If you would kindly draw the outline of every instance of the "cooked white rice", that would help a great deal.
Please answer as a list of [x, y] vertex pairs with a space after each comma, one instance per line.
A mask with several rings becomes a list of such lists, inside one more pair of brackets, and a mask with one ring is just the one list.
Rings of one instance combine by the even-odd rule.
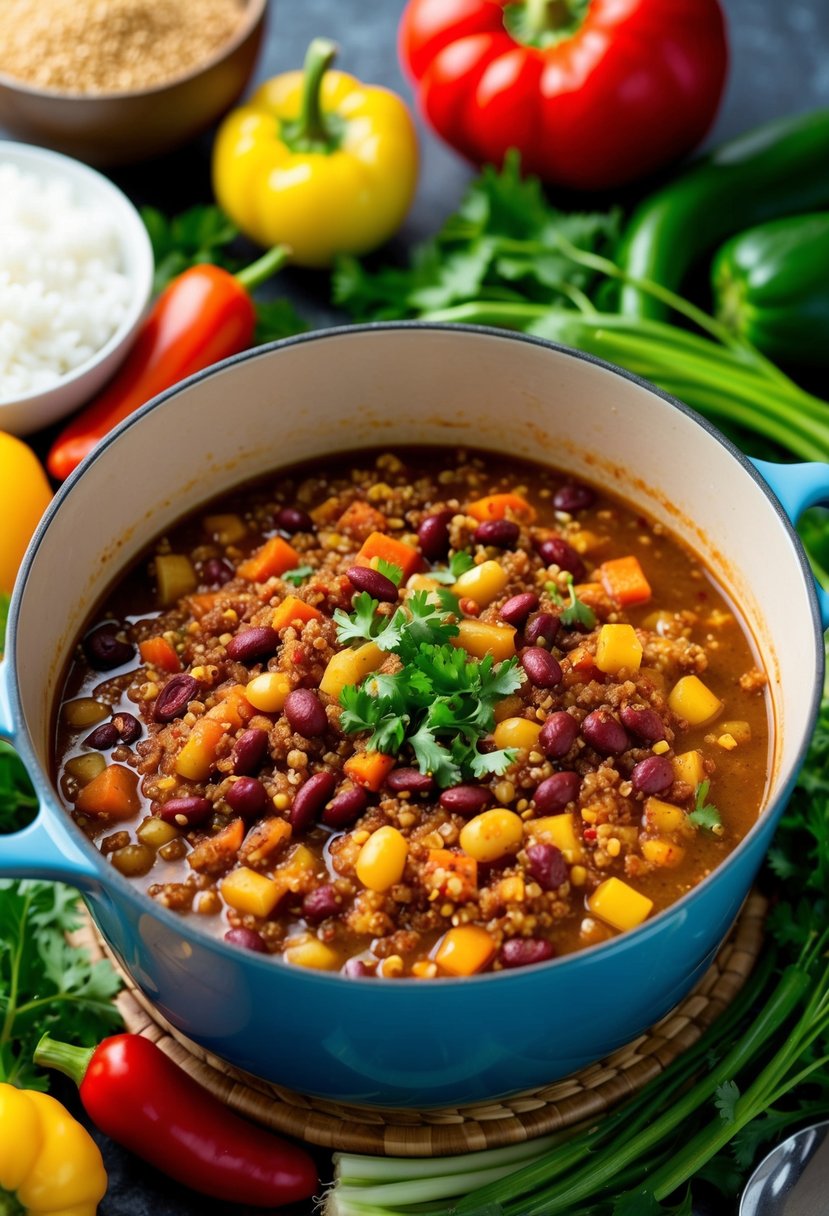
[[122, 321], [130, 300], [130, 282], [123, 270], [121, 253], [114, 223], [103, 206], [78, 199], [69, 182], [57, 177], [42, 177], [20, 170], [15, 164], [0, 162], [0, 402], [15, 400], [25, 394], [50, 388], [68, 373], [81, 366], [105, 345]]

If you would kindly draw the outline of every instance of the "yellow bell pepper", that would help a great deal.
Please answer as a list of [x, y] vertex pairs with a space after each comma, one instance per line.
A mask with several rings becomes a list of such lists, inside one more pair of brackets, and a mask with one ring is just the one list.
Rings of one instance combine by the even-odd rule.
[[310, 45], [303, 70], [280, 75], [262, 85], [248, 103], [233, 111], [220, 126], [213, 152], [213, 184], [217, 201], [243, 233], [264, 246], [287, 245], [293, 263], [311, 267], [327, 267], [338, 253], [365, 254], [392, 236], [401, 224], [413, 199], [418, 169], [417, 139], [411, 115], [403, 100], [385, 88], [365, 85], [341, 72], [328, 70], [337, 50], [332, 42], [317, 38]]
[[0, 1083], [0, 1210], [7, 1211], [5, 1199], [16, 1212], [13, 1199], [28, 1216], [94, 1216], [107, 1187], [107, 1178], [100, 1152], [90, 1135], [55, 1099], [43, 1093], [21, 1090], [9, 1084]]
[[0, 518], [3, 522], [0, 543], [0, 593], [10, 594], [22, 557], [36, 527], [52, 496], [47, 478], [35, 455], [27, 445], [11, 435], [0, 432]]

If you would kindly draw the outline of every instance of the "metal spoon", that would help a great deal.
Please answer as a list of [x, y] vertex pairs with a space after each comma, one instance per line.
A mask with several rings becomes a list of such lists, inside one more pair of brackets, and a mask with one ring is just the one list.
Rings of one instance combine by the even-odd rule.
[[802, 1129], [790, 1136], [765, 1157], [749, 1179], [742, 1196], [738, 1216], [827, 1216], [829, 1212], [829, 1120]]

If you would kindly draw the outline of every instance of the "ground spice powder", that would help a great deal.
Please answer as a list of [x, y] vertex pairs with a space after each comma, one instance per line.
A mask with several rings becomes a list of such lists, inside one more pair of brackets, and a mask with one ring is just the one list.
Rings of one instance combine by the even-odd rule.
[[27, 83], [64, 92], [90, 94], [126, 92], [161, 85], [188, 73], [218, 52], [237, 32], [245, 14], [245, 0], [4, 0], [0, 5], [0, 70]]

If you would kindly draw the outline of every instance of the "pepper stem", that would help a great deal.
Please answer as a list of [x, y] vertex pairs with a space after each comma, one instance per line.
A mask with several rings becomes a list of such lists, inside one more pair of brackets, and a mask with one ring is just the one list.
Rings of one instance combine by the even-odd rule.
[[315, 38], [309, 45], [304, 62], [301, 104], [299, 119], [291, 131], [291, 141], [294, 146], [312, 147], [320, 145], [328, 149], [334, 144], [335, 132], [330, 129], [321, 105], [321, 88], [324, 75], [333, 62], [338, 49], [336, 43], [324, 38]]
[[26, 1216], [26, 1210], [14, 1194], [5, 1190], [0, 1187], [0, 1216]]
[[525, 0], [525, 16], [526, 28], [532, 35], [537, 36], [546, 32], [559, 30], [569, 25], [572, 21], [574, 16], [572, 7], [568, 0]]
[[80, 1087], [97, 1048], [83, 1048], [52, 1039], [47, 1033], [42, 1036], [33, 1054], [34, 1062], [41, 1066], [55, 1069], [64, 1073]]
[[250, 292], [273, 275], [287, 262], [292, 250], [286, 245], [276, 245], [270, 249], [258, 259], [234, 275], [237, 281], [246, 291]]

